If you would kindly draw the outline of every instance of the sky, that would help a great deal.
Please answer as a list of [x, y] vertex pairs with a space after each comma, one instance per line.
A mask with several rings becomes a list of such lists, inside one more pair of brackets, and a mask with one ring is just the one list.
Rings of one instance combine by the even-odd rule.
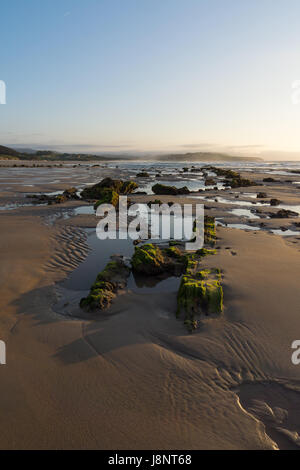
[[39, 148], [55, 148], [68, 150], [115, 152], [151, 151], [168, 152], [215, 151], [274, 159], [300, 160], [300, 0], [26, 0], [0, 0], [1, 25], [0, 32], [0, 80], [6, 84], [6, 104], [0, 104], [0, 144]]

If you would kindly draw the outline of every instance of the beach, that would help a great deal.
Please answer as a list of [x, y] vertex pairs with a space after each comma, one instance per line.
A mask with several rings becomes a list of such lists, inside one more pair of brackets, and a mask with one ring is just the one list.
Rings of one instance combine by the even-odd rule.
[[[300, 366], [292, 364], [292, 342], [300, 338], [299, 291], [300, 263], [300, 175], [285, 168], [271, 170], [263, 166], [239, 167], [240, 176], [259, 183], [250, 187], [224, 188], [212, 169], [213, 177], [221, 187], [203, 188], [202, 164], [193, 163], [200, 172], [179, 173], [182, 166], [169, 164], [164, 166], [145, 164], [79, 165], [64, 165], [51, 168], [14, 168], [12, 162], [6, 162], [1, 169], [0, 186], [0, 267], [0, 339], [6, 342], [7, 364], [0, 367], [1, 381], [1, 449], [298, 449], [300, 444], [300, 415], [297, 409], [300, 395]], [[89, 285], [88, 269], [97, 269], [95, 229], [98, 219], [82, 199], [51, 205], [34, 203], [28, 195], [61, 192], [70, 187], [82, 189], [107, 177], [138, 181], [141, 193], [158, 181], [157, 171], [161, 172], [159, 183], [189, 184], [198, 191], [179, 196], [159, 195], [161, 202], [205, 203], [205, 213], [217, 219], [216, 254], [203, 259], [203, 267], [221, 269], [224, 294], [224, 313], [218, 317], [204, 317], [195, 332], [190, 334], [175, 314], [177, 293], [173, 283], [141, 289], [133, 281], [113, 302], [110, 308], [90, 318], [84, 315], [78, 305]], [[152, 201], [156, 195], [132, 193], [129, 200], [141, 203]], [[293, 216], [279, 218], [270, 216], [282, 209], [296, 211]], [[151, 177], [136, 179], [137, 170], [144, 165]], [[261, 191], [267, 193], [267, 198], [256, 198]], [[269, 199], [278, 199], [276, 206], [270, 206]], [[103, 264], [99, 255], [99, 272]], [[270, 176], [274, 181], [264, 182]]]

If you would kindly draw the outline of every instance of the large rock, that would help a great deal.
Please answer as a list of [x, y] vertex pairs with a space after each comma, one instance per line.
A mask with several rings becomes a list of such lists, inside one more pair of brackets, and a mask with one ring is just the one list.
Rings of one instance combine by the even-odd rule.
[[183, 270], [185, 263], [185, 259], [180, 250], [174, 246], [167, 248], [161, 248], [154, 244], [149, 243], [141, 246], [135, 247], [135, 251], [132, 257], [132, 269], [134, 273], [145, 275], [157, 275], [162, 274], [179, 275]]
[[223, 310], [223, 290], [221, 284], [221, 275], [219, 269], [207, 269], [197, 270], [197, 262], [189, 263], [186, 273], [182, 278], [177, 297], [177, 316], [184, 315], [184, 323], [190, 332], [197, 328], [197, 316], [202, 315], [221, 314]]
[[270, 199], [270, 205], [272, 206], [276, 206], [280, 204], [281, 202], [281, 201], [275, 198], [271, 198], [273, 199]]
[[298, 217], [298, 213], [290, 210], [282, 209], [275, 213], [271, 213], [269, 214], [271, 218], [291, 218]]
[[130, 181], [115, 180], [108, 177], [93, 186], [87, 187], [82, 191], [81, 196], [84, 199], [100, 199], [103, 195], [103, 189], [107, 190], [109, 189], [119, 194], [124, 194], [124, 195], [132, 193], [138, 186], [136, 182]]
[[185, 186], [181, 188], [177, 188], [174, 186], [170, 186], [164, 185], [157, 183], [152, 188], [152, 192], [153, 190], [154, 194], [161, 195], [183, 195], [188, 194], [190, 193], [189, 189]]
[[48, 203], [48, 205], [65, 203], [69, 200], [79, 200], [80, 198], [77, 193], [77, 189], [74, 187], [67, 189], [60, 194], [53, 196], [45, 194], [38, 195], [38, 194], [29, 195], [25, 196], [28, 198], [32, 198], [35, 203], [39, 204], [44, 203]]
[[115, 207], [116, 207], [119, 201], [119, 194], [113, 190], [111, 189], [107, 189], [103, 188], [98, 194], [99, 200], [94, 204], [94, 208], [95, 210], [102, 204], [111, 204]]
[[112, 301], [116, 296], [119, 289], [126, 287], [128, 278], [130, 273], [130, 269], [126, 264], [122, 257], [114, 257], [114, 259], [107, 264], [104, 270], [99, 273], [94, 283], [91, 287], [89, 295], [85, 298], [82, 298], [80, 302], [80, 307], [89, 311], [106, 309], [110, 306]]

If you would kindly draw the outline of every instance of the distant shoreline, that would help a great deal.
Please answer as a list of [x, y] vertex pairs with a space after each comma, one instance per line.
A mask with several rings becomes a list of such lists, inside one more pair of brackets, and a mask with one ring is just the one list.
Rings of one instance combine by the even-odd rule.
[[221, 153], [211, 152], [198, 152], [158, 155], [142, 155], [144, 156], [122, 154], [106, 155], [100, 155], [81, 153], [64, 153], [51, 150], [43, 150], [31, 151], [29, 148], [28, 151], [22, 151], [0, 145], [0, 160], [9, 160], [64, 161], [97, 161], [101, 162], [110, 161], [134, 161], [138, 159], [142, 161], [157, 162], [213, 162], [234, 162], [247, 161], [254, 162], [265, 161], [261, 158], [255, 157], [245, 157], [233, 156]]

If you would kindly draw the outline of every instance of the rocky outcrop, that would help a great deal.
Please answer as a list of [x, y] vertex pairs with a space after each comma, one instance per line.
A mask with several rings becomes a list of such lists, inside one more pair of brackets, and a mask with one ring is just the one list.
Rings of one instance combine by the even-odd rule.
[[284, 209], [280, 209], [279, 211], [275, 213], [271, 213], [269, 214], [271, 218], [291, 218], [298, 217], [298, 213], [293, 211]]
[[263, 181], [264, 182], [270, 183], [277, 182], [274, 178], [270, 177], [266, 177], [268, 178], [264, 178]]
[[152, 191], [157, 195], [183, 195], [188, 194], [190, 193], [189, 189], [185, 186], [181, 188], [177, 188], [174, 186], [170, 186], [164, 185], [157, 183], [152, 187]]
[[174, 246], [166, 248], [161, 248], [154, 244], [146, 244], [141, 246], [135, 247], [135, 251], [133, 255], [131, 263], [133, 272], [135, 273], [149, 276], [162, 274], [179, 275], [182, 273], [185, 265], [185, 259], [180, 249]]
[[215, 186], [217, 184], [215, 180], [212, 178], [207, 178], [205, 181], [205, 186]]
[[93, 186], [87, 187], [81, 192], [81, 197], [84, 199], [93, 199], [91, 200], [100, 199], [103, 197], [103, 190], [111, 190], [119, 194], [128, 195], [126, 194], [131, 194], [134, 190], [138, 188], [137, 182], [129, 181], [115, 180], [110, 178], [106, 178], [101, 181]]
[[79, 200], [80, 198], [77, 193], [77, 189], [73, 187], [68, 189], [67, 189], [63, 192], [60, 194], [52, 196], [50, 195], [45, 194], [37, 195], [39, 194], [28, 195], [25, 197], [30, 198], [36, 203], [39, 204], [47, 203], [48, 205], [65, 203], [66, 202], [70, 200]]
[[206, 269], [198, 270], [198, 264], [197, 260], [192, 259], [188, 264], [185, 275], [182, 278], [177, 297], [177, 317], [184, 316], [184, 323], [189, 331], [191, 332], [196, 329], [198, 325], [198, 321], [197, 317], [204, 315], [221, 314], [223, 310], [223, 290], [221, 284], [221, 272], [217, 269]]
[[99, 195], [99, 200], [94, 204], [94, 208], [95, 210], [102, 204], [112, 204], [115, 208], [118, 204], [119, 200], [119, 194], [113, 190], [111, 189], [103, 189], [98, 193]]
[[208, 170], [216, 174], [217, 176], [226, 178], [225, 179], [224, 184], [225, 186], [229, 186], [232, 188], [244, 187], [255, 186], [259, 184], [257, 183], [245, 178], [242, 178], [240, 174], [237, 172], [229, 169], [219, 168], [211, 166], [204, 168], [204, 173]]
[[120, 289], [126, 287], [128, 278], [130, 273], [130, 269], [125, 262], [122, 257], [114, 257], [114, 259], [107, 264], [103, 271], [99, 273], [94, 283], [91, 287], [89, 295], [86, 297], [81, 299], [80, 303], [80, 307], [88, 311], [103, 310], [108, 308]]
[[281, 201], [275, 198], [272, 198], [270, 201], [270, 205], [272, 206], [276, 206], [280, 204], [281, 202]]

